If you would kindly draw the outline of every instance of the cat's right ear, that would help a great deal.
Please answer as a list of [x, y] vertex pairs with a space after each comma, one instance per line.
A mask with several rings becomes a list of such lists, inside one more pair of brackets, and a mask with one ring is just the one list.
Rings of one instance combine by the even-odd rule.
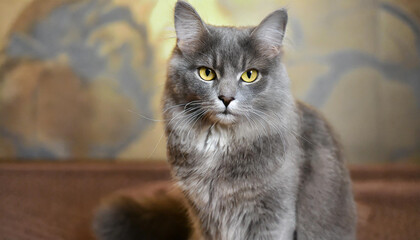
[[287, 10], [283, 8], [273, 12], [269, 15], [255, 28], [251, 34], [252, 38], [256, 40], [258, 48], [262, 53], [268, 57], [274, 57], [281, 53], [281, 49], [283, 45], [283, 40], [288, 18]]
[[183, 1], [178, 1], [175, 6], [174, 19], [177, 38], [177, 44], [182, 53], [191, 53], [201, 47], [207, 34], [209, 34], [205, 24], [200, 17], [193, 7], [189, 4]]

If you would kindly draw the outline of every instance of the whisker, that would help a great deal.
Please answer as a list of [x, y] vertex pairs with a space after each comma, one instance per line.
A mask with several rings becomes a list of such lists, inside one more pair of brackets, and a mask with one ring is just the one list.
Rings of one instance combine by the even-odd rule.
[[132, 111], [134, 110], [128, 109], [127, 110], [127, 111], [134, 114], [147, 120], [149, 120], [155, 122], [163, 122], [164, 120], [150, 118], [139, 113]]
[[153, 149], [152, 153], [149, 154], [148, 159], [150, 159], [155, 152], [163, 137], [164, 133], [162, 133], [157, 143]]

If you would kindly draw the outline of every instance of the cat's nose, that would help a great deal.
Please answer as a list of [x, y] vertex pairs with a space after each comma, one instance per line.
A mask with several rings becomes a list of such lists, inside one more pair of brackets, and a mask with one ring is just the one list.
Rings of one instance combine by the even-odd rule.
[[236, 98], [232, 97], [227, 97], [223, 95], [220, 95], [218, 98], [223, 102], [226, 107], [228, 107], [228, 106], [230, 103], [231, 102]]

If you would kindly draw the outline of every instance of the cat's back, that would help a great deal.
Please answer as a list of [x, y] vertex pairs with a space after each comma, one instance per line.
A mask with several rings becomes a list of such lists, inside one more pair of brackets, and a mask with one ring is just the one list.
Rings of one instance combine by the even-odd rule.
[[306, 154], [310, 154], [315, 150], [322, 148], [326, 148], [334, 154], [336, 159], [342, 161], [342, 156], [339, 142], [338, 141], [336, 135], [328, 122], [320, 112], [313, 107], [307, 104], [297, 100], [296, 104], [300, 118], [300, 139], [301, 145], [303, 149]]
[[301, 174], [297, 206], [297, 213], [298, 239], [313, 239], [321, 234], [328, 237], [326, 239], [355, 239], [355, 225], [356, 219], [355, 206], [351, 189], [350, 179], [338, 141], [333, 130], [325, 118], [317, 110], [310, 106], [301, 102], [297, 102], [297, 107], [300, 118], [300, 128], [299, 139], [303, 154], [303, 161], [300, 171]]

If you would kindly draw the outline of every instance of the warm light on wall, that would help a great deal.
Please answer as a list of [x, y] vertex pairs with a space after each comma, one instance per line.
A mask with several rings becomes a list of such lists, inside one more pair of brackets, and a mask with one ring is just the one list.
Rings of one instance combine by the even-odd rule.
[[[129, 0], [102, 1], [98, 0], [38, 0], [8, 2], [6, 7], [0, 7], [0, 105], [0, 158], [38, 158], [61, 159], [74, 158], [165, 159], [165, 143], [161, 122], [148, 119], [161, 119], [160, 102], [166, 71], [166, 62], [176, 41], [173, 25], [173, 9], [175, 1]], [[328, 0], [306, 1], [290, 0], [286, 1], [228, 0], [205, 1], [195, 0], [191, 2], [206, 22], [217, 25], [247, 26], [256, 24], [271, 11], [284, 6], [289, 9], [289, 20], [285, 43], [285, 62], [292, 80], [292, 89], [296, 97], [312, 104], [322, 110], [340, 135], [350, 162], [401, 161], [418, 161], [420, 154], [420, 92], [418, 81], [420, 74], [420, 15], [412, 9], [420, 7], [417, 1], [384, 1], [378, 4], [349, 0], [337, 2]]]

